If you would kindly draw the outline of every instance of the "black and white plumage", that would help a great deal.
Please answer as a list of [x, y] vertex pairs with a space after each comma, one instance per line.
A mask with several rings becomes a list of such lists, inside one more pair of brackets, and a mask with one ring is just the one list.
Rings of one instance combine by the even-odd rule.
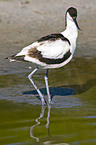
[[[80, 29], [78, 25], [76, 20], [77, 16], [77, 11], [75, 8], [71, 7], [66, 11], [65, 20], [65, 24], [66, 28], [65, 31], [61, 32], [62, 33], [57, 33], [48, 35], [41, 38], [35, 42], [28, 46], [23, 48], [19, 53], [13, 56], [7, 58], [11, 61], [26, 61], [34, 63], [40, 66], [45, 69], [47, 69], [45, 77], [45, 80], [48, 97], [48, 101], [50, 104], [51, 100], [50, 93], [49, 94], [48, 80], [47, 82], [48, 76], [48, 69], [51, 68], [58, 68], [63, 66], [69, 62], [72, 58], [74, 54], [76, 47], [76, 42], [78, 35], [78, 29]], [[45, 103], [45, 99], [40, 91], [34, 83], [31, 77], [38, 69], [37, 67], [36, 69], [32, 71], [32, 72], [28, 77], [31, 82], [37, 91], [41, 99], [43, 106]]]

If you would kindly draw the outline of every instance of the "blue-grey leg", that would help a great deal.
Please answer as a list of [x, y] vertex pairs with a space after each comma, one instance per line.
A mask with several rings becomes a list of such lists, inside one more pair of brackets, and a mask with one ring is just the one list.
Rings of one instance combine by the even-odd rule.
[[45, 80], [46, 87], [48, 98], [48, 102], [50, 105], [51, 101], [51, 98], [49, 90], [48, 81], [48, 68], [46, 71], [46, 74], [44, 78]]
[[45, 99], [41, 92], [40, 91], [34, 83], [33, 79], [32, 81], [32, 76], [38, 69], [39, 68], [35, 68], [28, 76], [29, 79], [34, 87], [38, 93], [41, 99], [42, 105], [46, 104]]

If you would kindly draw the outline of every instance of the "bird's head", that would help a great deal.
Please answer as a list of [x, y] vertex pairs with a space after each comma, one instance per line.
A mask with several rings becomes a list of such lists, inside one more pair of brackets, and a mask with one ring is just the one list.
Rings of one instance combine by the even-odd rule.
[[[77, 22], [77, 9], [73, 7], [72, 7], [68, 8], [68, 9], [66, 13], [66, 18], [67, 16], [66, 20], [68, 17], [69, 20], [74, 21], [74, 22], [79, 30], [80, 30], [79, 26]], [[66, 23], [67, 23], [67, 22], [66, 21]]]

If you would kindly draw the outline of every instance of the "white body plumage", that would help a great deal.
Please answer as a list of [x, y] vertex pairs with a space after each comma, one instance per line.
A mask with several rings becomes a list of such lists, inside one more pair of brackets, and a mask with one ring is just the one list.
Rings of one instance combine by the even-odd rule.
[[[46, 40], [39, 42], [37, 41], [28, 46], [23, 48], [16, 56], [24, 56], [24, 60], [27, 61], [35, 63], [38, 65], [42, 66], [44, 68], [57, 68], [61, 67], [69, 62], [72, 58], [74, 54], [76, 47], [76, 42], [78, 35], [78, 30], [76, 26], [76, 25], [73, 20], [69, 14], [68, 12], [66, 16], [67, 18], [67, 25], [65, 31], [61, 32], [62, 35], [69, 40], [70, 44], [69, 45], [68, 41], [60, 39], [59, 38], [54, 41], [49, 40], [51, 39], [44, 41]], [[64, 55], [65, 54], [70, 50], [71, 55], [63, 62], [58, 64], [48, 64], [39, 60], [38, 58], [29, 56], [29, 51], [35, 48], [37, 51], [41, 52], [41, 54], [43, 58], [52, 59], [61, 59]], [[14, 59], [13, 60], [14, 62]]]

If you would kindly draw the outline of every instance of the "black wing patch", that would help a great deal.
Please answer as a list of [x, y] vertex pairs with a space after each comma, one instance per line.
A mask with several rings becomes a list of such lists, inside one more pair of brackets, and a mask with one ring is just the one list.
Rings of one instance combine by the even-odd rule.
[[[71, 55], [70, 49], [66, 54], [64, 54], [62, 58], [54, 59], [49, 58], [45, 58], [41, 56], [40, 58], [39, 56], [39, 61], [43, 62], [47, 64], [59, 64], [67, 60]], [[40, 55], [41, 55], [41, 54], [40, 53]]]
[[33, 50], [29, 50], [28, 55], [30, 57], [38, 59], [39, 61], [44, 63], [52, 65], [50, 64], [59, 64], [63, 62], [68, 59], [71, 55], [70, 49], [66, 54], [64, 54], [62, 58], [54, 59], [50, 58], [46, 58], [42, 56], [41, 52], [35, 49], [31, 49]]
[[70, 46], [70, 41], [65, 37], [61, 34], [59, 33], [55, 33], [57, 34], [51, 34], [43, 37], [36, 41], [40, 42], [49, 40], [50, 41], [55, 41], [59, 39], [61, 39], [63, 41], [67, 41], [69, 44]]

